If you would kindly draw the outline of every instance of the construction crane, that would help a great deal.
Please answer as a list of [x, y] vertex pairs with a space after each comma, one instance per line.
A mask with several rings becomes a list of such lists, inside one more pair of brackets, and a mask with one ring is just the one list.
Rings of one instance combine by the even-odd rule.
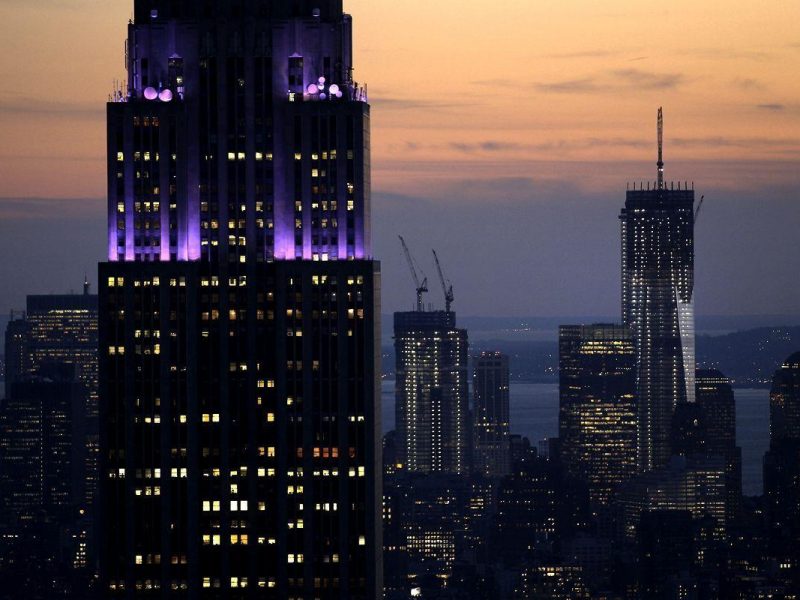
[[658, 189], [664, 189], [664, 173], [663, 150], [663, 111], [660, 106], [658, 110], [657, 123], [658, 151], [658, 160], [657, 164], [658, 174]]
[[704, 195], [701, 195], [701, 197], [697, 207], [695, 211], [694, 218], [694, 222], [696, 226], [696, 224], [703, 205], [704, 199]]
[[410, 269], [416, 288], [416, 310], [422, 312], [423, 308], [422, 294], [428, 292], [428, 280], [424, 273], [423, 274], [420, 268], [423, 278], [421, 282], [420, 280], [414, 260], [403, 237], [402, 236], [398, 236], [402, 245], [406, 259]]
[[432, 250], [435, 262], [445, 299], [446, 312], [451, 312], [451, 306], [454, 300], [454, 296], [453, 287], [449, 280], [446, 281], [436, 251]]

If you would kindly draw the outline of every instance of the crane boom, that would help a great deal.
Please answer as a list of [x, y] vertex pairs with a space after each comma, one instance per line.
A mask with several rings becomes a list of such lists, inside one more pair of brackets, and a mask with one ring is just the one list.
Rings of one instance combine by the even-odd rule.
[[453, 285], [448, 281], [446, 281], [436, 251], [432, 250], [435, 262], [445, 299], [446, 312], [450, 313], [452, 303], [454, 299]]
[[423, 307], [422, 294], [428, 292], [428, 281], [426, 276], [422, 272], [423, 278], [421, 282], [420, 280], [414, 260], [403, 237], [402, 236], [398, 236], [402, 245], [405, 256], [413, 278], [416, 290], [416, 311], [423, 311]]
[[704, 195], [701, 195], [701, 197], [697, 207], [695, 211], [694, 218], [694, 223], [696, 224], [702, 208], [704, 200]]

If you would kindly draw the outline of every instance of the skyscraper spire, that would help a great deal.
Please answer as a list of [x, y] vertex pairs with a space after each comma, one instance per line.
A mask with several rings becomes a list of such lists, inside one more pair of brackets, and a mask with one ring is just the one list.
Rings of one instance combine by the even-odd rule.
[[658, 160], [657, 164], [658, 174], [657, 178], [658, 184], [658, 189], [664, 189], [664, 173], [663, 150], [663, 111], [660, 106], [658, 110], [657, 125], [658, 147]]

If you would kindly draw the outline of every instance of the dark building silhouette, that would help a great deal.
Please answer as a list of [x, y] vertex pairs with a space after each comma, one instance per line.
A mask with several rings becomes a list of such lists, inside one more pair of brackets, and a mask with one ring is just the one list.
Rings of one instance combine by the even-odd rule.
[[584, 582], [584, 574], [581, 567], [573, 565], [549, 564], [542, 564], [525, 568], [522, 572], [519, 585], [513, 596], [514, 600], [539, 600], [543, 599], [554, 600], [578, 600], [583, 599], [587, 600], [592, 597]]
[[672, 413], [677, 404], [694, 401], [695, 389], [694, 310], [693, 297], [694, 275], [694, 190], [663, 181], [663, 162], [661, 158], [661, 113], [659, 109], [659, 161], [658, 180], [644, 188], [640, 185], [627, 191], [625, 206], [620, 215], [622, 240], [622, 323], [631, 330], [636, 348], [638, 420], [639, 433], [638, 456], [640, 470], [645, 471], [665, 465], [670, 458]]
[[6, 381], [6, 396], [11, 397], [11, 387], [15, 382], [24, 380], [55, 363], [73, 366], [78, 381], [82, 384], [84, 397], [79, 400], [85, 422], [85, 470], [82, 475], [84, 492], [83, 508], [91, 514], [96, 494], [98, 474], [99, 433], [97, 400], [98, 386], [98, 296], [90, 294], [88, 283], [84, 283], [84, 294], [31, 295], [27, 297], [26, 311], [21, 318], [10, 321], [6, 333], [7, 376]]
[[185, 2], [176, 0], [136, 0], [126, 48], [127, 82], [108, 105], [108, 262], [100, 265], [101, 562], [100, 588], [110, 597], [158, 597], [180, 594], [190, 598], [379, 598], [381, 586], [380, 428], [376, 380], [379, 267], [372, 259], [370, 232], [369, 108], [365, 91], [352, 80], [352, 22], [338, 1]]
[[800, 536], [800, 352], [791, 355], [775, 373], [770, 393], [770, 447], [764, 458], [764, 493], [770, 533], [770, 553], [783, 568], [785, 577], [794, 589], [800, 589], [800, 551], [796, 542]]
[[98, 484], [99, 462], [98, 383], [98, 296], [89, 293], [89, 286], [87, 281], [82, 294], [32, 295], [27, 297], [26, 314], [28, 329], [27, 348], [31, 372], [35, 372], [49, 363], [60, 363], [73, 365], [77, 379], [82, 384], [84, 392], [82, 403], [85, 422], [85, 464], [83, 488], [85, 492], [82, 507], [93, 517]]
[[697, 580], [695, 574], [695, 552], [694, 533], [695, 525], [691, 511], [685, 510], [654, 510], [643, 513], [637, 532], [639, 582], [638, 597], [661, 600], [697, 597]]
[[398, 461], [410, 472], [433, 473], [468, 473], [469, 467], [468, 339], [466, 330], [457, 328], [455, 312], [442, 311], [415, 311], [394, 313], [394, 329], [396, 364], [396, 382], [395, 399], [396, 427], [399, 440]]
[[496, 524], [492, 534], [492, 557], [512, 566], [525, 566], [530, 564], [537, 548], [562, 540], [588, 527], [590, 516], [588, 487], [581, 482], [573, 480], [556, 461], [539, 458], [529, 458], [515, 465], [513, 472], [501, 481], [497, 489]]
[[510, 390], [509, 381], [510, 377], [508, 356], [498, 352], [484, 352], [473, 360], [473, 467], [475, 471], [490, 477], [498, 477], [508, 474], [511, 468], [510, 432]]
[[0, 405], [0, 598], [20, 598], [89, 597], [94, 568], [91, 559], [91, 519], [85, 507], [85, 387], [78, 381], [74, 365], [47, 363], [37, 372], [11, 384], [10, 395]]
[[636, 385], [635, 355], [633, 341], [627, 328], [616, 325], [593, 325], [589, 326], [561, 326], [559, 340], [559, 423], [560, 459], [570, 474], [587, 482], [593, 502], [606, 505], [614, 488], [637, 473], [637, 413], [635, 397]]
[[770, 393], [770, 443], [778, 444], [785, 440], [800, 440], [800, 352], [790, 355], [776, 372], [773, 377]]
[[28, 349], [30, 325], [23, 314], [22, 318], [14, 318], [13, 312], [6, 328], [4, 344], [5, 376], [4, 382], [5, 386], [4, 394], [6, 398], [11, 397], [11, 386], [31, 373], [30, 354]]
[[78, 380], [85, 386], [88, 395], [86, 401], [86, 414], [90, 417], [97, 417], [98, 366], [97, 361], [98, 335], [98, 296], [89, 293], [88, 283], [84, 283], [84, 294], [32, 295], [27, 297], [26, 318], [29, 325], [28, 349], [32, 371], [36, 371], [43, 364], [58, 362], [75, 365]]
[[709, 516], [714, 519], [714, 534], [719, 541], [725, 538], [727, 518], [725, 462], [722, 457], [691, 456], [687, 457], [677, 456], [672, 458], [667, 466], [638, 475], [618, 488], [615, 493], [613, 502], [618, 513], [619, 533], [630, 540], [635, 539], [642, 516], [646, 512], [656, 510], [688, 510], [696, 521]]
[[[3, 466], [0, 470], [7, 528], [4, 532], [8, 543], [0, 563], [0, 586], [13, 594], [36, 598], [38, 594], [62, 593], [85, 597], [95, 568], [96, 552], [94, 525], [96, 491], [98, 483], [99, 434], [97, 408], [98, 296], [89, 294], [87, 282], [83, 294], [28, 296], [26, 310], [22, 318], [10, 322], [6, 334], [6, 352], [10, 357], [10, 377], [6, 378], [7, 396], [1, 409]], [[14, 539], [30, 540], [30, 546], [13, 544]]]
[[482, 598], [481, 592], [484, 579], [474, 573], [478, 567], [486, 564], [486, 543], [491, 523], [494, 483], [479, 475], [471, 477], [455, 474], [424, 474], [399, 471], [385, 478], [384, 495], [385, 591], [388, 598], [406, 598], [418, 593], [427, 598]]
[[705, 454], [724, 457], [726, 467], [727, 513], [729, 524], [737, 518], [740, 512], [742, 489], [742, 457], [741, 448], [736, 445], [736, 410], [734, 392], [729, 379], [716, 369], [696, 370], [696, 403], [701, 409], [702, 428], [705, 433]]
[[42, 519], [58, 522], [65, 521], [84, 501], [84, 457], [85, 415], [83, 408], [85, 393], [83, 386], [77, 379], [72, 365], [50, 364], [41, 368], [37, 375], [29, 375], [11, 385], [10, 396], [4, 400], [0, 409], [0, 484], [2, 491], [2, 521], [8, 526], [13, 527]]

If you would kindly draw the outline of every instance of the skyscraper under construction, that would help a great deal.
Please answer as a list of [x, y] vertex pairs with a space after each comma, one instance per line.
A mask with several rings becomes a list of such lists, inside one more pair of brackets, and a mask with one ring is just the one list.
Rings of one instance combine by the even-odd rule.
[[126, 47], [127, 85], [115, 91], [108, 105], [108, 262], [100, 265], [101, 567], [101, 584], [109, 597], [264, 598], [379, 598], [381, 594], [380, 462], [376, 377], [379, 265], [372, 260], [370, 230], [369, 108], [365, 91], [353, 81], [352, 22], [339, 0], [238, 0], [232, 1], [136, 0]]
[[638, 458], [640, 470], [646, 471], [667, 464], [670, 454], [670, 435], [672, 414], [677, 403], [694, 401], [695, 390], [694, 311], [693, 294], [694, 274], [694, 191], [690, 186], [664, 182], [662, 148], [662, 114], [659, 108], [658, 123], [658, 179], [645, 187], [641, 185], [627, 191], [625, 206], [620, 215], [622, 244], [622, 322], [632, 333], [636, 349], [638, 421]]
[[408, 471], [424, 473], [445, 473], [464, 474], [469, 471], [469, 446], [468, 349], [467, 331], [456, 326], [456, 314], [451, 311], [414, 311], [394, 313], [394, 326], [396, 365], [396, 383], [395, 398], [396, 426], [399, 440], [398, 459]]

